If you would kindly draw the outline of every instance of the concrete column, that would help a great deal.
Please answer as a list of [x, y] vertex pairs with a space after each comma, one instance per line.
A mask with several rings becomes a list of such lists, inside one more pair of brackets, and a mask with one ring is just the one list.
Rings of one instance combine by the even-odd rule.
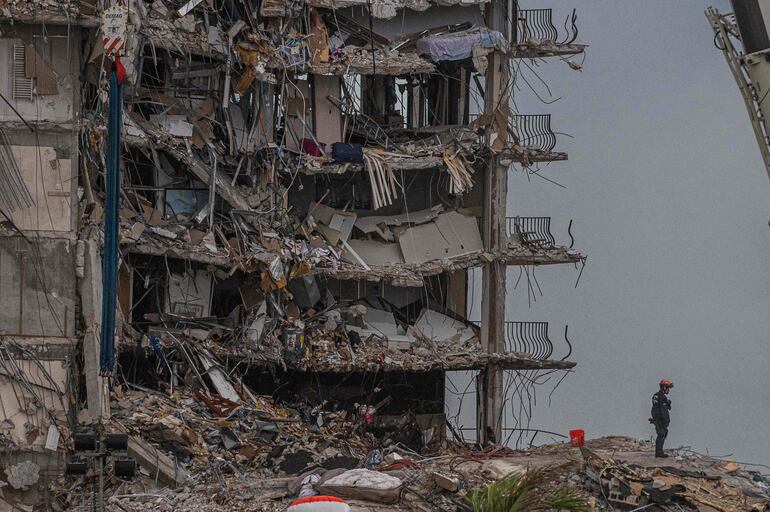
[[[484, 265], [482, 283], [482, 318], [481, 330], [482, 344], [489, 353], [505, 352], [504, 338], [506, 267], [503, 263], [494, 261]], [[493, 157], [489, 163], [484, 184], [483, 225], [483, 236], [486, 249], [493, 252], [499, 251], [505, 243], [506, 237], [507, 177], [507, 167], [500, 164], [497, 157]], [[502, 440], [503, 375], [501, 370], [491, 365], [479, 374], [477, 385], [477, 439], [482, 443], [489, 441], [492, 436], [499, 444]], [[485, 84], [485, 113], [493, 119], [489, 130], [490, 144], [493, 134], [507, 142], [508, 136], [505, 126], [510, 116], [508, 81], [508, 56], [496, 50], [489, 56]], [[506, 33], [505, 16], [508, 0], [492, 0], [487, 7], [486, 23], [489, 28]]]
[[101, 257], [97, 241], [90, 237], [82, 241], [84, 245], [84, 271], [79, 286], [85, 328], [83, 340], [83, 353], [88, 409], [93, 418], [109, 418], [109, 395], [107, 379], [100, 376], [100, 334], [102, 315], [102, 270]]

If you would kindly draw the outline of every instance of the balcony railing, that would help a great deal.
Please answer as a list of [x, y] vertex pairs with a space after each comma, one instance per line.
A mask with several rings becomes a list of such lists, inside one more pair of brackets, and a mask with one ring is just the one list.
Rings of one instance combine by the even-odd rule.
[[555, 239], [550, 230], [551, 217], [508, 217], [508, 231], [509, 235], [520, 235], [524, 244], [535, 245], [542, 247], [553, 247], [555, 244]]
[[576, 41], [578, 30], [576, 23], [577, 17], [575, 10], [566, 18], [561, 31], [554, 26], [552, 9], [522, 9], [517, 12], [516, 20], [513, 24], [513, 40], [519, 45], [535, 42], [550, 41], [559, 45], [568, 45]]
[[551, 118], [550, 114], [524, 115], [518, 114], [512, 116], [513, 129], [518, 139], [518, 144], [522, 146], [534, 148], [544, 152], [549, 152], [553, 150], [556, 144], [556, 134], [552, 131], [550, 122]]
[[[548, 322], [525, 322], [505, 321], [505, 342], [507, 351], [529, 353], [534, 359], [545, 360], [550, 359], [554, 352], [554, 345], [549, 336], [549, 326]], [[565, 360], [572, 354], [572, 345], [568, 338], [568, 326], [565, 327], [564, 339], [569, 351], [561, 360]]]
[[[507, 217], [507, 227], [508, 235], [520, 235], [523, 244], [532, 245], [544, 248], [554, 247], [557, 244], [555, 238], [551, 231], [551, 217]], [[569, 249], [573, 248], [575, 240], [571, 232], [572, 224], [572, 220], [569, 221], [567, 233], [570, 238], [570, 242]]]

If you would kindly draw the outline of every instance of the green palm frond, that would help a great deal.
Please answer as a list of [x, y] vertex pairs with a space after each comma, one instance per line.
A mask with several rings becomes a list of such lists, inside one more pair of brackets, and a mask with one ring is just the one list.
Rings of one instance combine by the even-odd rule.
[[584, 512], [589, 510], [589, 506], [584, 499], [572, 491], [565, 489], [558, 489], [552, 493], [549, 503], [550, 507], [557, 510], [566, 510], [574, 512]]
[[589, 510], [585, 501], [578, 495], [565, 488], [547, 488], [545, 485], [544, 470], [531, 470], [522, 475], [512, 474], [497, 481], [483, 488], [469, 493], [466, 497], [466, 502], [474, 512], [536, 512], [554, 510], [563, 510], [573, 512], [585, 512]]

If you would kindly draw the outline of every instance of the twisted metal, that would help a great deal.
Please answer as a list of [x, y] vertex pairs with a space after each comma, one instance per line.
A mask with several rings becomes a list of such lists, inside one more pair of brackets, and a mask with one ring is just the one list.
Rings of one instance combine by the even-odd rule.
[[554, 347], [552, 342], [548, 336], [548, 322], [513, 322], [507, 321], [505, 324], [505, 342], [506, 350], [514, 352], [522, 352], [530, 354], [535, 359], [544, 360], [549, 359], [553, 352]]
[[517, 114], [512, 117], [513, 128], [518, 139], [518, 143], [522, 146], [534, 148], [544, 152], [550, 152], [556, 146], [556, 137], [551, 128], [550, 122], [551, 118], [550, 114], [525, 115]]
[[565, 329], [564, 334], [565, 341], [568, 347], [568, 352], [565, 356], [561, 358], [562, 361], [566, 360], [571, 356], [573, 349], [572, 344], [569, 339], [568, 336], [568, 325], [565, 325]]
[[550, 227], [551, 217], [517, 217], [508, 217], [508, 235], [516, 234], [521, 236], [523, 243], [527, 244], [536, 245], [540, 247], [553, 247], [555, 244], [555, 239], [551, 232]]
[[533, 41], [551, 41], [556, 44], [567, 45], [572, 43], [576, 40], [578, 33], [578, 29], [576, 23], [577, 17], [575, 8], [572, 12], [565, 20], [563, 37], [560, 41], [559, 31], [553, 23], [553, 16], [552, 9], [522, 9], [517, 11], [516, 21], [514, 25], [514, 41], [520, 45]]
[[[522, 352], [530, 354], [534, 359], [545, 360], [550, 359], [554, 351], [554, 345], [549, 336], [549, 322], [519, 322], [505, 321], [505, 342], [506, 350], [514, 352]], [[568, 326], [565, 326], [564, 339], [568, 349], [567, 354], [559, 360], [563, 361], [570, 357], [573, 351], [572, 344], [568, 337]]]

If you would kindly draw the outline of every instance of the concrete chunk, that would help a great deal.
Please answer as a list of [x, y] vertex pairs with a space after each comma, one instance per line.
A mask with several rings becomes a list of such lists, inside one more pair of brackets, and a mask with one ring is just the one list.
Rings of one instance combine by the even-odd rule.
[[135, 458], [139, 466], [147, 470], [153, 479], [157, 478], [161, 483], [181, 485], [188, 479], [188, 474], [184, 469], [176, 465], [173, 460], [159, 450], [140, 438], [135, 436], [130, 436], [128, 442], [128, 451], [129, 455]]
[[432, 474], [432, 478], [435, 484], [439, 487], [445, 490], [452, 492], [458, 492], [460, 484], [459, 479], [436, 472]]
[[21, 490], [26, 490], [37, 483], [39, 479], [40, 466], [31, 461], [27, 460], [14, 465], [7, 466], [5, 470], [8, 484], [14, 489]]

